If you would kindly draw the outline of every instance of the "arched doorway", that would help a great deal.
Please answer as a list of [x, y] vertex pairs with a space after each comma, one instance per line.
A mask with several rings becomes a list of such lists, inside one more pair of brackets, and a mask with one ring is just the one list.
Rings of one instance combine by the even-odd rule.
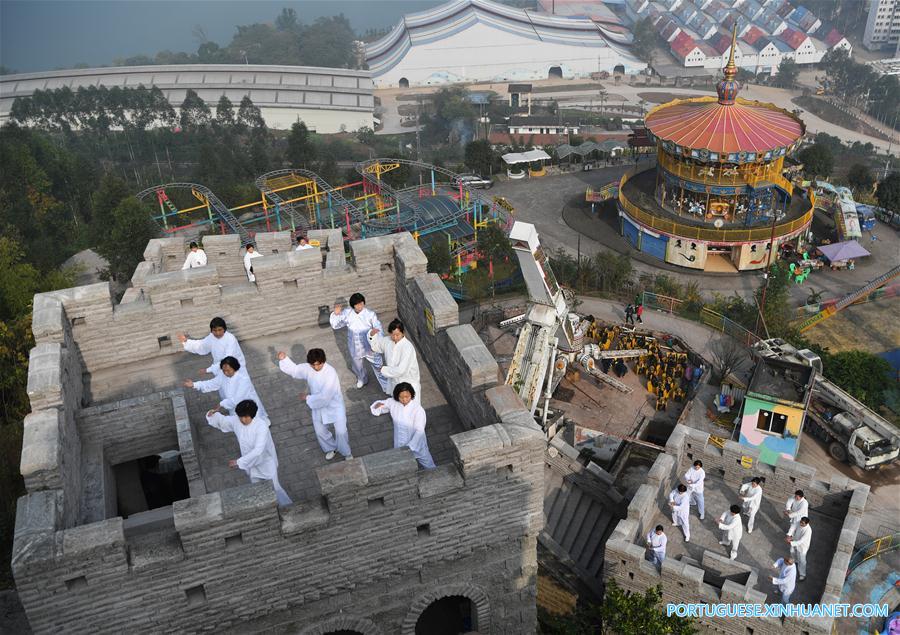
[[409, 88], [409, 81], [408, 79], [404, 77], [405, 78], [400, 78], [399, 83], [399, 87], [402, 88]]
[[[401, 625], [400, 635], [414, 635], [427, 630], [420, 630], [425, 624], [420, 625], [420, 620], [430, 607], [445, 598], [461, 598], [468, 601], [471, 607], [470, 618], [471, 627], [481, 633], [488, 634], [492, 632], [491, 624], [492, 620], [490, 602], [488, 597], [484, 590], [477, 585], [469, 583], [444, 586], [427, 591], [413, 601], [407, 614]], [[467, 615], [464, 604], [457, 599], [453, 602], [448, 602], [450, 608], [456, 610], [456, 615]], [[434, 631], [438, 633], [451, 632], [456, 635], [457, 631], [442, 631]], [[463, 611], [459, 612], [461, 603]]]
[[415, 635], [458, 635], [471, 632], [477, 629], [477, 618], [472, 601], [467, 597], [459, 595], [443, 597], [431, 603], [422, 613], [416, 622]]
[[562, 70], [560, 66], [553, 66], [549, 68], [548, 75], [548, 79], [558, 78], [562, 79], [563, 75]]
[[624, 65], [620, 64], [616, 65], [615, 64], [613, 71], [618, 74], [625, 74], [625, 69]]

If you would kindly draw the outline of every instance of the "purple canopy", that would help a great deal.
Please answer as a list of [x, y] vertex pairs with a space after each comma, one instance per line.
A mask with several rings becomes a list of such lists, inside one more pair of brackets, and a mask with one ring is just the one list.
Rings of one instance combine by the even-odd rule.
[[851, 240], [833, 244], [819, 246], [818, 248], [830, 262], [839, 262], [871, 255], [870, 253], [855, 240]]

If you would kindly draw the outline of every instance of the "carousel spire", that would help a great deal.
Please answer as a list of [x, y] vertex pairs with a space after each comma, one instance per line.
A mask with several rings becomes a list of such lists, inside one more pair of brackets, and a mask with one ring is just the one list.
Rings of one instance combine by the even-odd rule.
[[724, 78], [718, 82], [717, 87], [718, 103], [724, 105], [734, 105], [740, 85], [736, 82], [737, 71], [737, 67], [734, 60], [736, 47], [737, 22], [735, 21], [732, 34], [732, 39], [729, 58], [727, 63], [723, 70]]

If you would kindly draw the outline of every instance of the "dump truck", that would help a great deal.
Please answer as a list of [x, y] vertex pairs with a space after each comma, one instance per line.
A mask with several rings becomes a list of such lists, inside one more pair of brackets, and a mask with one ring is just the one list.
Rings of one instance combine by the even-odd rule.
[[827, 444], [829, 454], [835, 459], [868, 470], [884, 467], [896, 461], [900, 452], [900, 430], [822, 375], [823, 366], [821, 358], [809, 349], [798, 349], [781, 339], [775, 338], [761, 341], [753, 346], [754, 353], [761, 357], [777, 358], [807, 365], [816, 369], [813, 391], [803, 429]]

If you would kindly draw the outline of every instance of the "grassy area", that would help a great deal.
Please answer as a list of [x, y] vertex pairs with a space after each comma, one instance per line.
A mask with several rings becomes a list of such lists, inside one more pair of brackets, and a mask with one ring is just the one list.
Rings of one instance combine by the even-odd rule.
[[888, 140], [886, 136], [868, 124], [843, 111], [824, 100], [813, 96], [801, 96], [792, 99], [793, 103], [826, 121], [844, 128], [881, 139]]

